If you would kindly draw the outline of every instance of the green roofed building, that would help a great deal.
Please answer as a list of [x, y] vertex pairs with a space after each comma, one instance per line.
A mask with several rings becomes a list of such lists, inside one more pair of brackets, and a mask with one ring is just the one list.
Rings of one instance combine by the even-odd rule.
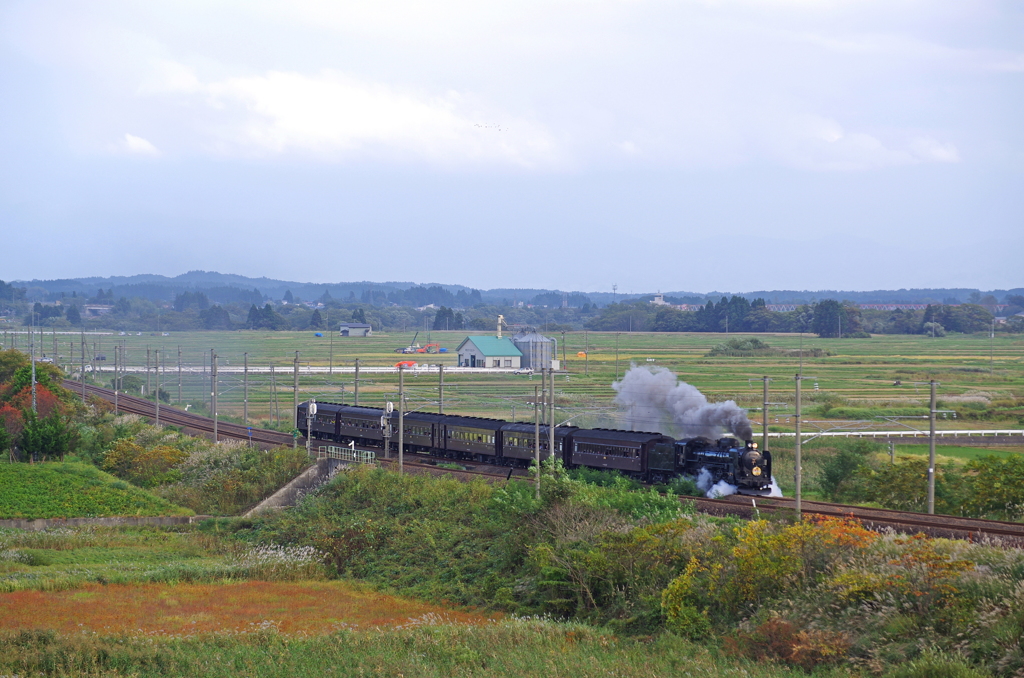
[[468, 367], [507, 368], [517, 369], [521, 367], [522, 353], [513, 343], [510, 338], [498, 338], [494, 336], [469, 336], [461, 342], [457, 349], [459, 366]]

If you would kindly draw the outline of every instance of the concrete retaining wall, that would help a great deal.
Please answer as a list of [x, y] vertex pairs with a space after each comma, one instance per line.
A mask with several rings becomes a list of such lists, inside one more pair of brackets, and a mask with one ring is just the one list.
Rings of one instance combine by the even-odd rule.
[[244, 514], [243, 517], [248, 517], [260, 511], [277, 509], [295, 506], [302, 496], [334, 477], [340, 469], [348, 465], [345, 461], [334, 459], [319, 459], [316, 464], [305, 471], [275, 493]]

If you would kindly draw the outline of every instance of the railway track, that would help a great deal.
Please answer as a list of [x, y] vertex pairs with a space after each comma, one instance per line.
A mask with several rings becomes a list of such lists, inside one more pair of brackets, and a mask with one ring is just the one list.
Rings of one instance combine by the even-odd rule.
[[[800, 503], [803, 515], [819, 515], [831, 517], [853, 517], [870, 529], [887, 530], [908, 534], [924, 533], [929, 536], [977, 541], [992, 539], [1014, 546], [1024, 546], [1024, 524], [1005, 521], [988, 520], [942, 515], [933, 515], [887, 509], [871, 508], [804, 500]], [[747, 518], [769, 515], [782, 515], [795, 512], [795, 499], [786, 497], [756, 497], [740, 495], [733, 495], [720, 499], [695, 498], [698, 510], [714, 515], [731, 515]]]
[[[217, 438], [245, 440], [260, 446], [276, 446], [293, 444], [293, 438], [290, 434], [264, 429], [252, 428], [219, 420], [217, 427]], [[177, 408], [161, 405], [160, 410], [160, 420], [162, 424], [178, 426], [186, 430], [212, 436], [214, 428], [212, 419]], [[126, 413], [135, 414], [151, 419], [155, 419], [156, 407], [154, 402], [144, 399], [119, 393], [117, 397], [118, 410]], [[110, 389], [86, 385], [86, 394], [114, 403], [114, 392]], [[66, 379], [63, 386], [76, 393], [82, 393], [82, 384]], [[305, 445], [305, 439], [300, 437], [298, 444]]]
[[[1024, 524], [1010, 522], [916, 513], [886, 509], [871, 508], [804, 500], [801, 511], [807, 515], [855, 518], [871, 529], [886, 530], [909, 534], [923, 533], [929, 536], [962, 539], [974, 541], [989, 539], [997, 540], [1007, 545], [1024, 547]], [[684, 497], [680, 501], [693, 501], [699, 511], [713, 515], [728, 515], [750, 519], [767, 515], [782, 516], [794, 512], [795, 499], [733, 495], [719, 499]], [[499, 482], [514, 477], [530, 480], [524, 470], [467, 462], [447, 462], [460, 468], [449, 468], [438, 465], [443, 462], [428, 455], [410, 452], [405, 454], [404, 467], [409, 472], [435, 475], [448, 474], [465, 479], [482, 476], [490, 482]], [[291, 435], [271, 430], [250, 428], [232, 423], [218, 422], [218, 437], [250, 441], [261, 446], [278, 446], [294, 443]], [[213, 434], [213, 419], [168, 406], [160, 406], [160, 423], [182, 427], [186, 430], [208, 435]], [[155, 405], [151, 400], [118, 394], [118, 410], [155, 419]], [[113, 403], [113, 390], [86, 385], [86, 393]], [[391, 457], [378, 460], [384, 465], [397, 469], [397, 458]], [[81, 383], [67, 380], [64, 386], [81, 394]], [[299, 438], [298, 444], [305, 445], [305, 439]], [[313, 445], [319, 446], [322, 441], [313, 440]]]

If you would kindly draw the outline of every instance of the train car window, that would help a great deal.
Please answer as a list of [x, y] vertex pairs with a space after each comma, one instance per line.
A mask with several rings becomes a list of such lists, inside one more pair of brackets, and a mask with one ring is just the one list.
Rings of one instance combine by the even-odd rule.
[[596, 454], [604, 456], [614, 456], [626, 458], [639, 458], [640, 449], [629, 447], [577, 442], [575, 445], [575, 452], [587, 454]]

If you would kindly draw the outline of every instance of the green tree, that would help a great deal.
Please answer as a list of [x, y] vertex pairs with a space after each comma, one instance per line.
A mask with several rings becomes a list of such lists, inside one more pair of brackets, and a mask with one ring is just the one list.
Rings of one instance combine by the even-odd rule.
[[[0, 452], [11, 452], [13, 441], [12, 437], [4, 426], [0, 424]], [[11, 456], [11, 461], [13, 461], [13, 456]]]
[[69, 305], [65, 314], [66, 319], [74, 326], [78, 326], [82, 324], [82, 318], [79, 309], [74, 305]]
[[69, 422], [55, 413], [43, 418], [38, 417], [34, 412], [28, 411], [25, 416], [25, 427], [21, 434], [20, 447], [26, 454], [47, 457], [59, 456], [62, 461], [66, 453], [71, 449], [74, 436]]
[[811, 323], [812, 330], [822, 338], [835, 338], [863, 333], [859, 308], [853, 307], [831, 299], [827, 299], [815, 304], [812, 308], [813, 317]]
[[313, 329], [322, 329], [324, 326], [324, 322], [322, 317], [318, 309], [315, 309], [311, 317], [309, 327]]
[[22, 368], [30, 365], [30, 358], [17, 349], [9, 349], [0, 352], [0, 384], [5, 384], [10, 381], [18, 370]]
[[218, 305], [214, 305], [208, 309], [200, 311], [199, 315], [205, 329], [212, 330], [222, 330], [231, 329], [232, 325], [229, 314], [226, 309]]

